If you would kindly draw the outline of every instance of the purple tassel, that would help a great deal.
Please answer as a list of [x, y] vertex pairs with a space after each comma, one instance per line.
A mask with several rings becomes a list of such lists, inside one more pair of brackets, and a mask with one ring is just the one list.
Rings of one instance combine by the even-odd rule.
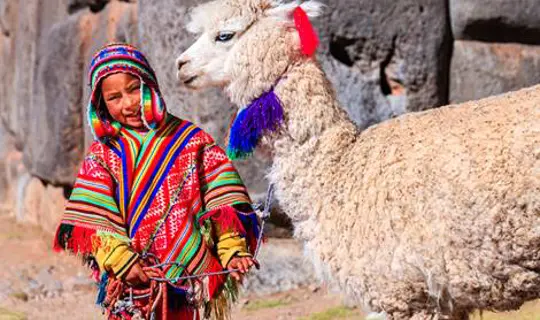
[[230, 159], [241, 159], [249, 157], [253, 152], [263, 135], [269, 132], [274, 132], [279, 128], [283, 121], [283, 110], [281, 102], [272, 89], [264, 93], [258, 98], [253, 101], [245, 108], [240, 111], [233, 123], [230, 130], [227, 152]]

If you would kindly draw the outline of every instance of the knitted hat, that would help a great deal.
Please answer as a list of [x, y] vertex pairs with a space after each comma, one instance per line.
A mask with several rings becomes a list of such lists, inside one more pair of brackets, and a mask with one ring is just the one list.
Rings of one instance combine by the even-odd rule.
[[96, 53], [92, 59], [88, 75], [88, 79], [91, 87], [91, 94], [88, 106], [88, 121], [94, 138], [103, 141], [116, 136], [120, 132], [121, 124], [109, 117], [102, 99], [101, 86], [101, 81], [106, 77], [115, 73], [128, 73], [139, 78], [141, 82], [141, 116], [144, 124], [148, 129], [153, 130], [157, 129], [165, 120], [167, 114], [165, 103], [161, 95], [155, 74], [144, 55], [133, 46], [125, 44], [112, 44], [106, 46]]

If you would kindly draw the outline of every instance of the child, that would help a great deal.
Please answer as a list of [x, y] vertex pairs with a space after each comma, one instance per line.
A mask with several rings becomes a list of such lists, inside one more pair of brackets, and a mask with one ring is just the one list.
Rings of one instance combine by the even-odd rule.
[[[259, 234], [259, 222], [251, 207], [249, 196], [237, 172], [221, 148], [217, 147], [209, 135], [191, 123], [168, 114], [158, 86], [155, 74], [142, 53], [130, 45], [116, 44], [104, 47], [93, 58], [89, 72], [89, 78], [92, 90], [88, 110], [88, 118], [91, 130], [95, 138], [82, 164], [55, 238], [55, 250], [66, 250], [79, 255], [97, 272], [101, 273], [98, 303], [105, 307], [110, 319], [128, 319], [156, 317], [160, 319], [199, 319], [198, 308], [204, 305], [207, 312], [213, 311], [217, 318], [224, 318], [228, 309], [228, 299], [234, 296], [234, 283], [220, 272], [225, 268], [237, 271], [230, 274], [237, 281], [257, 262], [252, 258]], [[217, 275], [173, 281], [177, 278], [217, 272]]]

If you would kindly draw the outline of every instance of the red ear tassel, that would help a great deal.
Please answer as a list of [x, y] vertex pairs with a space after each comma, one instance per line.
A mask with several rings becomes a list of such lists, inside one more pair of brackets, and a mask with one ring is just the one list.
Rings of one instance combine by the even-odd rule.
[[307, 56], [312, 56], [315, 52], [319, 44], [319, 40], [317, 35], [305, 11], [299, 6], [294, 10], [293, 16], [296, 28], [298, 31], [300, 37], [301, 47], [302, 53]]

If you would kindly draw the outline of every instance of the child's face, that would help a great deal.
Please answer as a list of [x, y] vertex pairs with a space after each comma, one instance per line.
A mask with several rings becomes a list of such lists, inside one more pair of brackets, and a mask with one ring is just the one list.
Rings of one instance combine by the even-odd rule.
[[109, 112], [113, 119], [117, 121], [124, 126], [128, 126], [137, 129], [144, 128], [143, 122], [141, 118], [141, 110], [140, 103], [141, 99], [140, 94], [140, 79], [128, 73], [115, 73], [104, 78], [101, 84], [101, 89], [104, 101]]

